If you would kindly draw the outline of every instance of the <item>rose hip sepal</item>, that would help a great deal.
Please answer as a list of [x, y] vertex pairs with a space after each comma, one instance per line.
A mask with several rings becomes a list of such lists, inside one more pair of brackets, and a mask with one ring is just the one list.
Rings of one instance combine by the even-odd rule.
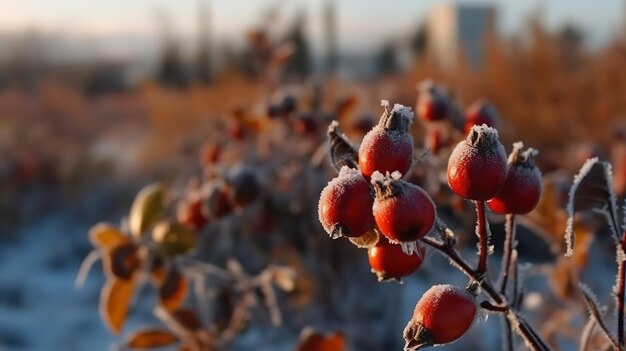
[[417, 247], [417, 253], [409, 255], [403, 252], [401, 245], [392, 243], [385, 237], [379, 239], [378, 243], [374, 246], [368, 249], [368, 257], [372, 273], [376, 274], [380, 282], [387, 281], [396, 281], [401, 282], [403, 277], [410, 275], [420, 267], [425, 257], [425, 247], [420, 244]]
[[447, 171], [448, 183], [453, 192], [466, 199], [480, 201], [486, 201], [496, 196], [504, 184], [508, 170], [506, 153], [498, 138], [497, 130], [485, 125], [472, 127], [466, 139], [457, 144], [449, 159]]
[[338, 238], [342, 236], [349, 237], [357, 237], [362, 235], [374, 228], [375, 224], [372, 213], [373, 199], [369, 185], [367, 181], [358, 170], [344, 166], [337, 177], [331, 180], [321, 193], [318, 208], [319, 219], [325, 231], [334, 239]]
[[375, 171], [383, 173], [397, 171], [404, 175], [408, 172], [411, 166], [413, 158], [413, 140], [409, 130], [411, 124], [413, 120], [413, 113], [410, 108], [399, 104], [395, 104], [392, 109], [388, 101], [382, 99], [381, 103], [385, 110], [378, 124], [364, 136], [358, 152], [358, 166], [363, 174], [368, 180]]
[[403, 336], [406, 342], [404, 350], [411, 351], [430, 346], [453, 342], [463, 336], [473, 323], [477, 312], [477, 307], [474, 295], [462, 288], [451, 285], [435, 285], [425, 292], [416, 305], [412, 319], [408, 323], [404, 330]]
[[384, 176], [376, 171], [372, 176], [371, 182], [375, 191], [375, 197], [373, 207], [374, 218], [381, 233], [393, 242], [412, 242], [425, 236], [433, 226], [436, 214], [434, 203], [428, 194], [418, 186], [401, 179], [398, 171], [391, 175]]
[[500, 192], [493, 198], [486, 203], [492, 211], [499, 214], [525, 214], [533, 210], [540, 199], [542, 186], [541, 181], [541, 174], [535, 163], [534, 157], [539, 153], [533, 147], [523, 151], [523, 142], [518, 142], [513, 145], [513, 150], [509, 156], [508, 162], [509, 166], [506, 180]]

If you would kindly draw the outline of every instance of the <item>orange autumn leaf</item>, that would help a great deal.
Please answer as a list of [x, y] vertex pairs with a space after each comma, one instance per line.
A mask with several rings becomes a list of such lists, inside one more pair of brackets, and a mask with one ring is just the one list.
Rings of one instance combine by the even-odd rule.
[[113, 278], [108, 279], [101, 291], [100, 302], [100, 313], [103, 320], [108, 327], [116, 334], [120, 333], [127, 316], [134, 288], [134, 280], [123, 280]]
[[167, 277], [167, 273], [165, 268], [163, 259], [159, 257], [155, 257], [152, 262], [150, 267], [152, 282], [157, 286], [161, 286], [165, 281]]
[[104, 223], [99, 223], [92, 227], [89, 231], [89, 239], [93, 246], [99, 248], [105, 249], [109, 249], [130, 242], [130, 238], [123, 233], [118, 229], [108, 224]]
[[166, 330], [154, 329], [145, 329], [133, 333], [127, 340], [127, 345], [129, 348], [142, 349], [146, 349], [162, 347], [170, 345], [177, 342], [178, 338], [172, 333]]
[[162, 305], [166, 309], [170, 311], [178, 309], [184, 301], [186, 297], [188, 289], [188, 280], [173, 267], [168, 273], [166, 278], [159, 291], [159, 298]]

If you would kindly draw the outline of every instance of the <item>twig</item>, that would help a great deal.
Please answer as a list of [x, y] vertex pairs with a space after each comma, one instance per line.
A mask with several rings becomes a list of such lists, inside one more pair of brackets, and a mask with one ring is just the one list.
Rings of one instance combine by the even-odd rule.
[[503, 342], [503, 348], [508, 351], [513, 351], [514, 349], [514, 342], [511, 323], [507, 317], [503, 318], [505, 332]]
[[581, 336], [579, 344], [579, 351], [586, 351], [588, 345], [594, 330], [595, 326], [595, 321], [593, 318], [589, 318], [589, 319], [585, 325], [581, 333]]
[[84, 259], [80, 267], [75, 280], [75, 288], [82, 288], [85, 282], [89, 272], [91, 268], [102, 256], [100, 250], [96, 249], [90, 252]]
[[[506, 296], [506, 294], [508, 279], [511, 268], [511, 263], [514, 243], [515, 241], [515, 233], [516, 229], [515, 216], [514, 214], [506, 214], [505, 231], [505, 237], [503, 259], [500, 276], [500, 293]], [[505, 340], [503, 344], [506, 350], [512, 351], [514, 347], [512, 328], [510, 321], [505, 316], [504, 321], [504, 325], [505, 331], [504, 336]], [[514, 297], [513, 301], [513, 306], [516, 306], [517, 301]], [[515, 286], [513, 290], [517, 291], [517, 286]], [[516, 271], [518, 266], [514, 266]], [[514, 296], [518, 295], [514, 293]]]
[[503, 261], [500, 276], [500, 293], [506, 294], [509, 273], [510, 273], [512, 250], [513, 252], [513, 246], [515, 241], [516, 223], [514, 214], [506, 214], [505, 231], [505, 239], [504, 246]]
[[624, 301], [625, 289], [626, 267], [626, 258], [624, 252], [624, 238], [618, 245], [616, 251], [616, 255], [618, 262], [618, 269], [616, 285], [616, 295], [615, 293], [617, 316], [617, 340], [621, 350], [624, 346]]
[[485, 202], [483, 201], [475, 201], [477, 216], [476, 234], [479, 239], [479, 259], [477, 267], [476, 272], [479, 276], [486, 275], [487, 271], [487, 264], [489, 233], [487, 228], [488, 224], [486, 219]]
[[[420, 240], [438, 251], [446, 257], [462, 272], [471, 279], [479, 283], [481, 288], [492, 301], [494, 305], [503, 306], [506, 311], [505, 313], [516, 326], [515, 330], [526, 342], [533, 350], [542, 351], [551, 350], [522, 318], [515, 313], [512, 305], [507, 301], [506, 297], [501, 294], [495, 289], [487, 276], [479, 273], [471, 268], [460, 256], [453, 246], [446, 244], [431, 237], [425, 237]], [[443, 230], [450, 231], [444, 225], [438, 225], [438, 230]]]

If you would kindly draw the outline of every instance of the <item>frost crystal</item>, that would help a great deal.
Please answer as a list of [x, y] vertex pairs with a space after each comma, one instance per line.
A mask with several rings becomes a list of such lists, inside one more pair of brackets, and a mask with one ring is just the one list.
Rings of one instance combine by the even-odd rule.
[[418, 241], [411, 241], [409, 242], [399, 242], [403, 252], [407, 255], [412, 255], [414, 254], [421, 258], [423, 258], [422, 256], [422, 252], [420, 252], [419, 247], [420, 249], [421, 245]]
[[371, 180], [372, 184], [379, 182], [383, 182], [385, 179], [385, 175], [378, 171], [375, 171], [371, 176]]
[[614, 240], [618, 241], [616, 234], [618, 229], [614, 219], [617, 218], [617, 211], [616, 196], [613, 190], [612, 183], [612, 172], [611, 165], [606, 162], [601, 162], [596, 158], [592, 158], [587, 160], [575, 177], [569, 192], [569, 198], [567, 206], [567, 210], [568, 216], [565, 237], [567, 250], [566, 256], [571, 256], [573, 252], [574, 240], [574, 217], [576, 212], [588, 210], [596, 210], [602, 212], [607, 216], [609, 224], [613, 231]]

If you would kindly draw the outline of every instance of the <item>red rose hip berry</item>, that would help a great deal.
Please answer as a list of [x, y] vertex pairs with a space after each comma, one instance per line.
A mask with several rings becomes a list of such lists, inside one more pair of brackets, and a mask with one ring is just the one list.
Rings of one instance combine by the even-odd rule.
[[326, 187], [322, 190], [318, 206], [319, 219], [325, 231], [333, 238], [337, 238], [342, 236], [351, 237], [357, 237], [364, 234], [375, 226], [374, 219], [372, 213], [373, 198], [370, 189], [369, 184], [358, 170], [344, 166], [340, 171], [339, 176], [330, 181]]
[[472, 127], [466, 139], [458, 143], [449, 159], [447, 170], [448, 183], [453, 192], [466, 199], [480, 201], [486, 201], [496, 196], [504, 184], [508, 170], [506, 153], [498, 138], [497, 130], [485, 125]]
[[204, 212], [202, 199], [195, 199], [193, 200], [187, 201], [181, 204], [178, 208], [177, 216], [179, 223], [185, 224], [197, 230], [200, 230], [204, 228], [208, 222], [207, 216]]
[[425, 236], [433, 226], [436, 214], [434, 203], [428, 194], [418, 186], [400, 179], [398, 174], [383, 176], [379, 173], [375, 173], [372, 177], [372, 184], [375, 190], [375, 198], [373, 208], [374, 219], [381, 233], [392, 241], [409, 242], [417, 240]]
[[429, 122], [443, 120], [447, 118], [451, 113], [452, 105], [448, 94], [440, 87], [429, 80], [423, 81], [425, 82], [420, 83], [418, 88], [419, 92], [416, 108], [418, 116], [422, 119]]
[[504, 214], [525, 214], [533, 210], [537, 204], [540, 198], [542, 185], [541, 182], [541, 174], [535, 163], [534, 158], [537, 154], [536, 150], [532, 148], [523, 151], [523, 143], [519, 142], [513, 145], [513, 150], [509, 156], [508, 163], [509, 167], [505, 183], [499, 193], [493, 198], [487, 202], [488, 207], [495, 213]]
[[465, 112], [465, 132], [469, 134], [469, 132], [473, 126], [485, 124], [490, 127], [495, 127], [499, 117], [498, 113], [494, 107], [488, 102], [484, 99], [480, 99], [468, 107]]
[[369, 262], [373, 272], [377, 275], [379, 281], [396, 280], [401, 280], [402, 277], [410, 275], [418, 269], [421, 265], [425, 256], [425, 249], [423, 245], [418, 245], [417, 254], [406, 255], [403, 251], [401, 245], [390, 243], [387, 238], [381, 237], [376, 245], [368, 249], [368, 254]]
[[358, 164], [361, 171], [364, 176], [369, 179], [374, 172], [378, 171], [382, 173], [397, 171], [404, 175], [408, 172], [412, 163], [413, 155], [413, 140], [409, 130], [411, 124], [413, 119], [413, 114], [410, 108], [397, 104], [391, 109], [389, 103], [383, 99], [382, 104], [385, 110], [378, 124], [366, 134], [360, 146], [358, 153]]
[[476, 316], [477, 308], [474, 296], [465, 289], [450, 285], [435, 285], [425, 292], [416, 305], [412, 319], [408, 323], [404, 330], [405, 350], [416, 350], [428, 346], [449, 343], [458, 339], [470, 328]]

